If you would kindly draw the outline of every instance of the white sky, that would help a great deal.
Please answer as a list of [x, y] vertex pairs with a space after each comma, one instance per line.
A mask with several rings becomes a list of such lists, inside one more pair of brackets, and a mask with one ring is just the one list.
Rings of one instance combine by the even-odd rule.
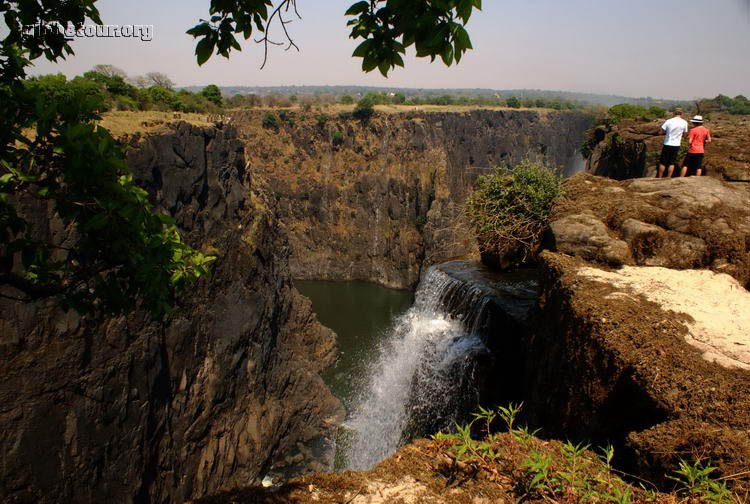
[[179, 85], [365, 85], [434, 88], [530, 88], [686, 99], [720, 94], [750, 94], [750, 0], [514, 0], [484, 0], [484, 11], [475, 14], [468, 26], [475, 49], [466, 55], [460, 65], [448, 68], [437, 62], [409, 57], [406, 68], [396, 70], [388, 80], [376, 73], [364, 74], [351, 53], [358, 43], [349, 39], [344, 11], [354, 0], [297, 0], [303, 19], [289, 26], [302, 52], [272, 50], [268, 66], [261, 72], [262, 49], [251, 41], [243, 42], [243, 53], [234, 53], [229, 60], [215, 56], [201, 68], [195, 63], [193, 38], [183, 33], [208, 14], [208, 0], [99, 0], [98, 4], [105, 24], [154, 24], [154, 39], [148, 43], [132, 39], [77, 39], [74, 44], [77, 55], [58, 65], [40, 61], [32, 74], [62, 72], [70, 76], [79, 74], [100, 63], [113, 64], [132, 75], [161, 70]]

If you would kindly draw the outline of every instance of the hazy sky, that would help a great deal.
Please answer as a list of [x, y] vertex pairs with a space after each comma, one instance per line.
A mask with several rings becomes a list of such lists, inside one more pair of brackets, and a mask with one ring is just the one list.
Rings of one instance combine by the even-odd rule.
[[74, 43], [76, 56], [59, 65], [39, 61], [32, 73], [62, 72], [71, 76], [85, 71], [99, 63], [113, 64], [134, 75], [161, 70], [179, 85], [353, 85], [369, 85], [403, 87], [532, 88], [688, 99], [719, 94], [750, 94], [750, 0], [484, 0], [484, 10], [472, 17], [468, 26], [475, 49], [469, 52], [458, 66], [447, 68], [440, 63], [409, 57], [405, 69], [397, 69], [388, 80], [375, 72], [365, 75], [351, 53], [358, 43], [349, 39], [344, 11], [355, 0], [297, 0], [302, 19], [288, 26], [302, 52], [273, 48], [267, 67], [261, 71], [262, 49], [251, 41], [243, 42], [243, 53], [234, 53], [229, 60], [215, 56], [201, 68], [195, 63], [193, 38], [183, 33], [208, 14], [208, 0], [99, 0], [98, 4], [105, 24], [154, 24], [154, 38], [149, 42], [132, 39], [77, 39]]

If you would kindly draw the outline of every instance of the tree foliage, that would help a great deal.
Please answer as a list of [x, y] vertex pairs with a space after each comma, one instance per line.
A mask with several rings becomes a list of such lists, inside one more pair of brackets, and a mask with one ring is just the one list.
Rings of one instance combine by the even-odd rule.
[[[61, 75], [24, 80], [30, 61], [40, 57], [55, 61], [74, 52], [59, 30], [43, 30], [31, 37], [23, 32], [24, 26], [40, 23], [82, 24], [86, 18], [102, 23], [92, 0], [61, 2], [45, 0], [38, 2], [0, 2], [9, 33], [0, 43], [0, 212], [0, 295], [24, 301], [55, 297], [64, 308], [84, 313], [116, 314], [129, 312], [139, 301], [156, 317], [168, 312], [177, 291], [205, 273], [211, 260], [183, 243], [170, 217], [153, 212], [145, 191], [135, 185], [126, 165], [122, 148], [106, 130], [94, 124], [104, 106], [100, 88], [120, 89], [125, 80], [115, 72], [94, 71], [93, 79], [79, 78], [69, 82]], [[46, 235], [46, 214], [51, 210], [55, 213], [56, 231], [64, 238], [52, 240]]]
[[202, 90], [201, 95], [217, 106], [221, 106], [222, 102], [222, 95], [220, 90], [218, 86], [212, 84], [207, 86]]
[[[404, 66], [403, 56], [408, 48], [414, 45], [417, 57], [430, 57], [433, 62], [438, 56], [448, 66], [459, 62], [466, 51], [473, 48], [469, 35], [465, 28], [474, 10], [481, 10], [481, 0], [433, 0], [416, 2], [412, 0], [371, 0], [356, 2], [350, 6], [345, 15], [351, 17], [347, 25], [351, 27], [350, 38], [363, 40], [355, 50], [353, 56], [362, 58], [362, 68], [366, 73], [377, 69], [385, 76], [397, 66]], [[233, 49], [241, 52], [241, 46], [234, 35], [240, 34], [246, 41], [256, 32], [263, 34], [257, 41], [264, 44], [265, 56], [263, 66], [267, 59], [269, 45], [284, 45], [271, 38], [270, 30], [276, 20], [286, 41], [287, 48], [298, 48], [287, 27], [291, 20], [289, 16], [300, 18], [295, 0], [282, 0], [276, 5], [270, 0], [256, 0], [248, 2], [237, 0], [212, 0], [209, 12], [211, 16], [186, 32], [198, 40], [195, 51], [199, 66], [203, 64], [214, 54], [228, 57]]]
[[150, 72], [145, 75], [146, 80], [154, 86], [165, 88], [170, 90], [174, 87], [174, 83], [168, 76], [163, 73], [159, 72]]
[[639, 117], [647, 120], [651, 120], [663, 118], [666, 113], [665, 109], [655, 106], [648, 108], [636, 105], [626, 104], [619, 104], [612, 107], [608, 110], [608, 114], [612, 121], [616, 123], [624, 119], [631, 118], [637, 118]]

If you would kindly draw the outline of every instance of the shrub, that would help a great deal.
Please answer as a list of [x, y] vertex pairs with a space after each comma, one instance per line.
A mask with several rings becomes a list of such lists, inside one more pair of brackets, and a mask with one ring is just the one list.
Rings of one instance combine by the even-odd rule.
[[648, 109], [648, 111], [649, 115], [655, 119], [662, 118], [666, 115], [666, 109], [657, 106], [653, 106]]
[[284, 122], [290, 127], [294, 126], [296, 122], [295, 115], [294, 113], [290, 113], [286, 111], [281, 111], [279, 114], [280, 119]]
[[114, 105], [117, 110], [124, 111], [133, 111], [138, 110], [138, 104], [135, 100], [128, 96], [122, 95], [114, 97], [115, 102]]
[[262, 118], [262, 126], [265, 128], [278, 128], [279, 124], [279, 121], [276, 115], [268, 111]]
[[736, 101], [729, 109], [729, 113], [735, 115], [750, 115], [750, 102], [745, 102]]
[[374, 106], [375, 102], [373, 98], [369, 95], [361, 99], [358, 103], [353, 112], [353, 116], [358, 119], [365, 121], [369, 120], [374, 114]]
[[212, 103], [218, 106], [222, 106], [222, 95], [219, 87], [213, 84], [207, 86], [202, 90], [200, 94], [206, 99]]
[[332, 136], [332, 142], [334, 146], [338, 146], [344, 143], [344, 136], [342, 132], [340, 130], [336, 130]]
[[481, 177], [477, 181], [476, 190], [466, 203], [467, 214], [477, 236], [483, 260], [497, 267], [504, 268], [532, 262], [541, 246], [541, 236], [554, 202], [562, 194], [561, 176], [551, 168], [526, 160], [515, 166], [498, 168], [493, 174]]
[[329, 120], [330, 119], [328, 115], [324, 113], [322, 113], [317, 116], [317, 124], [321, 129], [325, 127], [326, 124]]
[[506, 101], [508, 107], [513, 108], [520, 108], [521, 103], [519, 99], [513, 96], [510, 96]]
[[352, 104], [354, 103], [354, 99], [352, 96], [348, 95], [345, 95], [341, 97], [340, 102], [343, 104]]
[[612, 123], [617, 123], [623, 119], [632, 118], [642, 118], [647, 120], [651, 120], [663, 118], [666, 114], [666, 110], [657, 106], [653, 106], [647, 109], [645, 107], [627, 104], [619, 104], [612, 107], [608, 111], [608, 115]]

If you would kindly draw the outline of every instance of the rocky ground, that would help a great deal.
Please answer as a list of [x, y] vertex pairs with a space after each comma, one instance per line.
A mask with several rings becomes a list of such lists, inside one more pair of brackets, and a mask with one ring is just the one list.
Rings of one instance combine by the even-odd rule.
[[[663, 120], [649, 121], [627, 119], [612, 127], [601, 126], [591, 133], [587, 141], [592, 152], [588, 165], [589, 173], [621, 180], [632, 178], [655, 176], [664, 137], [658, 134]], [[714, 141], [707, 145], [704, 165], [707, 175], [726, 180], [750, 182], [750, 145], [747, 140], [747, 136], [750, 131], [750, 117], [717, 113], [708, 116], [705, 124], [711, 131]], [[687, 149], [685, 142], [679, 158], [681, 162]]]
[[[612, 434], [613, 424], [625, 434], [631, 465], [655, 482], [681, 457], [711, 459], [720, 464], [722, 475], [743, 474], [737, 486], [747, 489], [750, 458], [750, 372], [748, 366], [750, 343], [750, 317], [747, 312], [750, 256], [750, 187], [741, 183], [726, 183], [710, 177], [675, 179], [640, 179], [621, 182], [581, 174], [566, 183], [567, 200], [559, 203], [551, 220], [543, 261], [544, 283], [540, 300], [541, 326], [534, 354], [545, 362], [557, 361], [559, 365], [545, 381], [543, 371], [529, 377], [539, 382], [538, 396], [546, 395], [548, 409], [562, 414], [560, 433]], [[581, 415], [591, 421], [581, 426]]]
[[[226, 492], [188, 503], [194, 504], [485, 504], [606, 502], [639, 504], [643, 503], [672, 504], [709, 502], [689, 497], [690, 490], [679, 484], [671, 493], [660, 492], [646, 482], [631, 479], [631, 484], [624, 481], [629, 477], [611, 469], [604, 449], [591, 450], [582, 445], [541, 440], [527, 435], [522, 429], [509, 433], [493, 435], [491, 441], [471, 443], [472, 448], [468, 455], [456, 456], [464, 443], [451, 439], [421, 440], [408, 445], [370, 471], [307, 475], [277, 488], [256, 487]], [[717, 482], [721, 488], [707, 494], [711, 497], [721, 496], [722, 500], [714, 502], [741, 502], [741, 496], [723, 489], [723, 482]]]

